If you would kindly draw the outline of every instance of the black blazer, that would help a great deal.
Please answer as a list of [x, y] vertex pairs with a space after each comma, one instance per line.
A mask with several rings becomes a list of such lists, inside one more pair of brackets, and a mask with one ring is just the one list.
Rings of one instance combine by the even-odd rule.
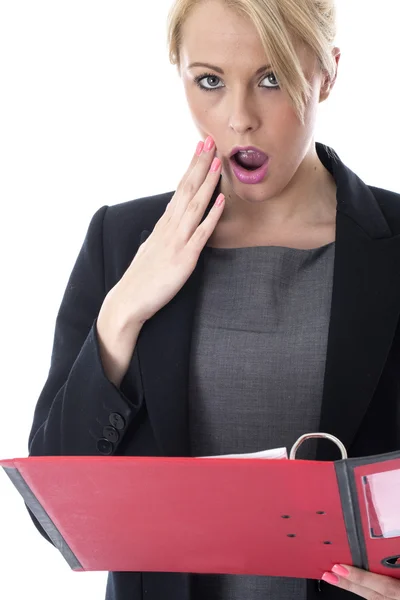
[[[187, 386], [192, 324], [197, 294], [202, 282], [203, 252], [188, 281], [173, 299], [143, 326], [127, 373], [119, 389], [106, 378], [101, 363], [95, 326], [97, 316], [105, 296], [128, 268], [139, 246], [152, 231], [174, 193], [170, 192], [99, 209], [94, 215], [70, 278], [57, 316], [50, 372], [36, 406], [29, 441], [29, 455], [86, 455], [189, 456], [187, 417]], [[400, 194], [367, 185], [345, 165], [331, 148], [316, 142], [318, 157], [336, 180], [338, 197], [333, 291], [320, 429], [342, 439], [350, 457], [383, 453], [400, 449]], [[109, 573], [106, 600], [190, 600], [189, 575], [180, 573]], [[323, 582], [309, 580], [307, 599], [346, 598], [355, 596]], [[317, 452], [318, 460], [335, 460], [339, 458], [337, 446], [320, 439]], [[208, 214], [219, 192], [221, 177], [204, 216]], [[29, 512], [40, 533], [51, 542], [33, 514]]]

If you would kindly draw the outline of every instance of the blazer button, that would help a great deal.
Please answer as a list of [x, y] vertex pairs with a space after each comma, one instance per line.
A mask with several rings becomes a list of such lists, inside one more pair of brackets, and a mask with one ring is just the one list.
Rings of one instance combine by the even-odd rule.
[[120, 437], [120, 436], [117, 430], [110, 426], [106, 426], [103, 430], [103, 434], [104, 438], [105, 438], [111, 442], [116, 443], [117, 443]]
[[112, 426], [118, 430], [122, 430], [125, 426], [125, 421], [123, 417], [118, 413], [111, 413], [109, 417], [109, 421]]
[[97, 448], [101, 454], [108, 455], [112, 454], [113, 448], [113, 444], [109, 441], [106, 439], [104, 439], [103, 438], [98, 440], [97, 444]]

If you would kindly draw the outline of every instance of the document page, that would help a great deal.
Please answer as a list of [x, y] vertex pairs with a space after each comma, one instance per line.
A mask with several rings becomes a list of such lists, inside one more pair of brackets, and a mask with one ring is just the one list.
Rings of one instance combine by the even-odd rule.
[[275, 448], [277, 449], [272, 449], [260, 451], [252, 453], [245, 453], [235, 454], [221, 455], [201, 457], [202, 458], [250, 458], [273, 459], [288, 459], [287, 448]]

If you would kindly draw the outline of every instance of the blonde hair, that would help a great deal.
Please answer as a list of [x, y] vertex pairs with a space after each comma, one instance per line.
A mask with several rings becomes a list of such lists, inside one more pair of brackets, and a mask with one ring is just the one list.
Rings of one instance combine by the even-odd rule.
[[[319, 66], [332, 81], [336, 72], [336, 62], [332, 52], [337, 31], [335, 0], [219, 0], [228, 8], [233, 10], [237, 15], [249, 18], [254, 25], [281, 89], [287, 92], [294, 108], [303, 125], [305, 106], [312, 93], [311, 86], [304, 75], [302, 67], [292, 41], [297, 41], [308, 46], [317, 58]], [[201, 3], [207, 2], [207, 0], [176, 0], [168, 13], [168, 31], [169, 61], [180, 69], [180, 50], [182, 42], [182, 27], [192, 10]]]

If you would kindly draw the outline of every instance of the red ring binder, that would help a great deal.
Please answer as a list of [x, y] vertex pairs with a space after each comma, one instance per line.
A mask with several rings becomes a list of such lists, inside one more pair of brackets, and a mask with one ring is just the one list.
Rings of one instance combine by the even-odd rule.
[[[396, 507], [400, 505], [400, 451], [374, 456], [349, 458], [341, 441], [327, 433], [310, 433], [300, 437], [291, 449], [290, 458], [224, 457], [39, 456], [0, 460], [0, 464], [24, 500], [38, 524], [74, 571], [117, 571], [239, 574], [295, 577], [319, 580], [335, 564], [347, 564], [400, 579], [400, 525], [395, 514], [386, 515], [383, 511], [388, 509], [386, 489], [388, 485]], [[338, 445], [343, 458], [335, 461], [296, 460], [296, 452], [300, 444], [311, 437], [325, 437]], [[373, 538], [370, 531], [371, 514], [381, 527], [382, 536]], [[365, 495], [365, 477], [369, 484], [369, 495]]]

